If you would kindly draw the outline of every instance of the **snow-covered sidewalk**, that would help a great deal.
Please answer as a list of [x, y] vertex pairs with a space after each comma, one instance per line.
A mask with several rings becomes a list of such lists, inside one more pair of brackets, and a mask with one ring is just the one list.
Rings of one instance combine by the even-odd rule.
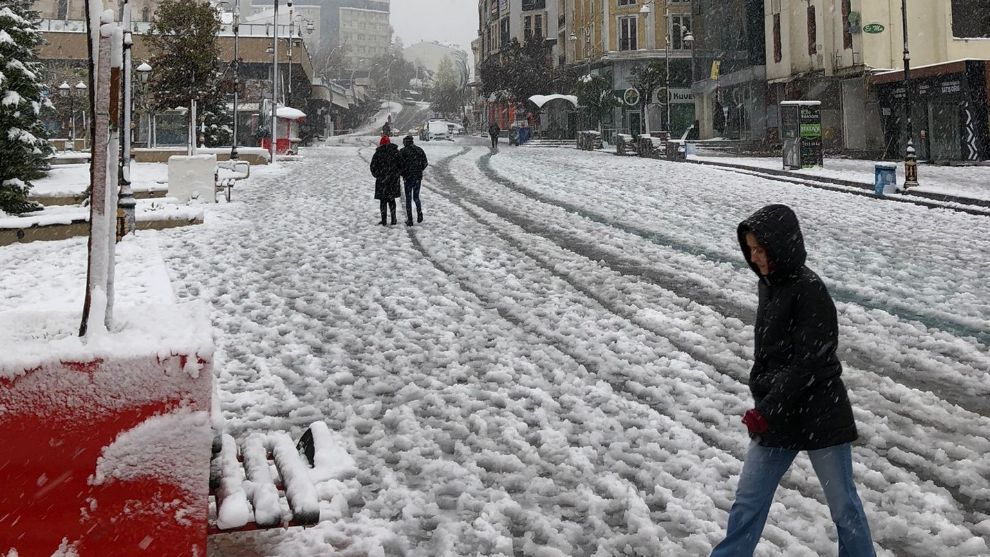
[[[921, 163], [919, 167], [919, 186], [917, 191], [984, 200], [990, 200], [990, 166], [939, 166]], [[884, 161], [875, 161], [851, 159], [827, 158], [822, 169], [804, 169], [793, 171], [798, 174], [831, 178], [868, 184], [872, 184], [874, 180], [875, 165]], [[745, 157], [698, 155], [690, 155], [689, 159], [698, 161], [739, 165], [760, 169], [782, 170], [782, 160], [778, 157]], [[904, 166], [902, 162], [897, 164], [898, 183], [904, 183]]]

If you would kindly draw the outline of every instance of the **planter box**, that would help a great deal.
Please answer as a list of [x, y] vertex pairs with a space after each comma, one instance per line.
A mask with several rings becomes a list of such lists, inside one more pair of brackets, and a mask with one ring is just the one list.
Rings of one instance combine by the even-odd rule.
[[205, 555], [212, 429], [210, 424], [213, 342], [206, 307], [194, 306], [153, 306], [134, 308], [118, 317], [114, 333], [81, 341], [76, 335], [79, 313], [8, 312], [0, 315], [0, 468], [0, 551], [16, 550], [19, 555], [131, 556], [136, 555]]

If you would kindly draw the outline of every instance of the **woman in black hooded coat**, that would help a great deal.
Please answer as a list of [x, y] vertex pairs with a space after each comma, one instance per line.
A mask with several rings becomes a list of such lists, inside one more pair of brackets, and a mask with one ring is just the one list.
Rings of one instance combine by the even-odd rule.
[[749, 386], [756, 405], [742, 417], [752, 439], [744, 463], [724, 540], [715, 548], [712, 557], [752, 555], [760, 539], [777, 486], [799, 452], [806, 451], [821, 484], [838, 534], [839, 556], [875, 556], [868, 522], [856, 489], [852, 473], [851, 444], [858, 436], [846, 388], [841, 378], [842, 367], [837, 355], [838, 329], [836, 307], [820, 276], [805, 266], [806, 252], [797, 216], [785, 205], [767, 205], [738, 225], [737, 234], [744, 257], [759, 279], [759, 300], [754, 330], [755, 348]]
[[401, 171], [398, 147], [390, 142], [389, 136], [383, 136], [370, 164], [370, 172], [376, 179], [374, 199], [380, 200], [381, 225], [387, 225], [388, 210], [391, 210], [391, 225], [397, 224], [396, 213], [396, 198], [400, 197], [400, 179]]

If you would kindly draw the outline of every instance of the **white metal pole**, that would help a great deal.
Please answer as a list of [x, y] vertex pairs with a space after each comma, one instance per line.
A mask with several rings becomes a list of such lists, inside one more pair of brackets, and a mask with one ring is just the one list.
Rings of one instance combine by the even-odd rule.
[[230, 159], [237, 160], [239, 157], [237, 149], [238, 139], [238, 118], [239, 114], [238, 110], [239, 90], [239, 53], [238, 49], [239, 29], [239, 6], [240, 0], [235, 0], [233, 19], [234, 43], [234, 67], [235, 83], [233, 103], [233, 131], [232, 146], [230, 155]]
[[123, 213], [123, 236], [135, 229], [135, 217], [136, 204], [131, 187], [131, 150], [132, 132], [131, 128], [132, 116], [132, 48], [131, 13], [131, 4], [128, 0], [124, 0], [122, 25], [123, 29], [123, 116], [122, 120], [123, 136], [122, 154], [120, 168], [120, 189], [119, 208]]
[[271, 157], [270, 164], [274, 164], [276, 155], [277, 131], [277, 109], [278, 95], [277, 95], [279, 76], [278, 71], [278, 0], [273, 0], [274, 9], [273, 22], [273, 62], [272, 85], [271, 122], [270, 131], [271, 129], [270, 153]]

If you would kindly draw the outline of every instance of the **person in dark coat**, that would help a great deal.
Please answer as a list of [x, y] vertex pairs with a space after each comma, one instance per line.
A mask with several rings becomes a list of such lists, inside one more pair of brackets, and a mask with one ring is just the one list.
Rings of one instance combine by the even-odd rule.
[[713, 550], [712, 557], [751, 556], [759, 542], [777, 486], [798, 453], [806, 450], [821, 484], [838, 534], [839, 556], [875, 556], [869, 525], [852, 476], [851, 444], [858, 435], [847, 390], [841, 378], [842, 367], [837, 355], [838, 333], [836, 307], [820, 276], [805, 266], [806, 252], [797, 217], [788, 206], [769, 204], [738, 225], [737, 236], [746, 261], [759, 278], [759, 300], [754, 331], [755, 347], [749, 387], [756, 405], [742, 417], [752, 440], [742, 469], [724, 540]]
[[379, 145], [374, 154], [370, 165], [371, 174], [376, 178], [375, 193], [374, 198], [380, 200], [381, 225], [387, 225], [388, 210], [391, 209], [391, 225], [397, 224], [396, 213], [396, 198], [400, 196], [400, 176], [399, 153], [397, 146], [392, 144], [388, 136], [382, 136]]
[[488, 129], [488, 132], [490, 137], [493, 150], [498, 150], [498, 142], [501, 129], [496, 122], [492, 122]]
[[414, 144], [414, 139], [411, 134], [403, 138], [403, 148], [399, 151], [400, 171], [403, 179], [405, 195], [405, 212], [407, 217], [406, 226], [413, 226], [412, 211], [412, 203], [415, 202], [417, 214], [417, 222], [423, 222], [423, 214], [420, 199], [420, 193], [423, 173], [429, 165], [427, 157], [423, 149]]

